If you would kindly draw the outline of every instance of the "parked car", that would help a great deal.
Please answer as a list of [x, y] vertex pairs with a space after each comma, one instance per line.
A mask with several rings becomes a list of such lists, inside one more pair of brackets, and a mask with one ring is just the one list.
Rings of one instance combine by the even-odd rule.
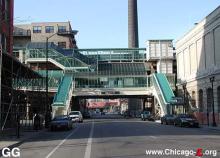
[[102, 110], [101, 115], [105, 115], [105, 111], [104, 113]]
[[141, 114], [141, 120], [145, 121], [146, 120], [150, 120], [151, 119], [151, 115], [150, 111], [143, 111]]
[[150, 121], [154, 121], [158, 119], [155, 117], [156, 116], [151, 114], [148, 120]]
[[136, 119], [137, 118], [141, 118], [141, 111], [136, 111], [135, 114]]
[[71, 119], [68, 115], [59, 115], [61, 116], [57, 116], [51, 121], [50, 125], [50, 129], [51, 131], [59, 129], [64, 129], [68, 130], [72, 129], [72, 124], [73, 126]]
[[131, 117], [130, 111], [126, 110], [125, 112], [124, 110], [123, 116], [124, 118], [128, 118]]
[[91, 118], [91, 116], [90, 112], [86, 111], [83, 113], [83, 118]]
[[82, 123], [83, 121], [83, 117], [80, 111], [71, 111], [69, 114], [69, 116], [72, 120], [73, 122], [77, 122]]
[[172, 125], [174, 124], [175, 115], [167, 114], [162, 117], [161, 118], [161, 124], [164, 124], [169, 125], [167, 124]]
[[179, 116], [178, 114], [174, 120], [174, 125], [176, 126], [185, 127], [183, 126], [194, 127], [199, 127], [199, 123], [197, 119], [192, 115], [188, 114], [179, 114]]

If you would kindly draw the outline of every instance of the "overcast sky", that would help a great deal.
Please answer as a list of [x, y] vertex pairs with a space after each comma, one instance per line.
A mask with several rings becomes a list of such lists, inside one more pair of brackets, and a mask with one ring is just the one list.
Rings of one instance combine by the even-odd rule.
[[[128, 48], [128, 28], [127, 26], [128, 22], [127, 9], [128, 7], [127, 0], [15, 0], [15, 12], [14, 14], [15, 24], [29, 23], [34, 22], [53, 22], [70, 21], [74, 30], [78, 30], [79, 32], [76, 37], [79, 48]], [[138, 0], [139, 31], [139, 47], [145, 47], [145, 41], [149, 39], [173, 39], [176, 41], [193, 27], [195, 23], [200, 21], [212, 11], [219, 6], [220, 2], [219, 0]]]

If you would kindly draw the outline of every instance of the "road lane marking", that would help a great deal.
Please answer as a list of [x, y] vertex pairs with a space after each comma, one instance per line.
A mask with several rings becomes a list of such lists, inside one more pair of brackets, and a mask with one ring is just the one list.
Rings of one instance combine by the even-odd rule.
[[71, 136], [78, 131], [79, 127], [77, 127], [77, 128], [72, 131], [74, 132], [72, 132], [68, 135], [55, 147], [45, 158], [49, 158], [62, 144]]
[[91, 154], [91, 151], [92, 139], [94, 128], [94, 122], [92, 122], [92, 124], [89, 136], [86, 149], [85, 152], [84, 158], [90, 158]]
[[149, 136], [150, 138], [157, 139], [157, 137], [155, 136]]

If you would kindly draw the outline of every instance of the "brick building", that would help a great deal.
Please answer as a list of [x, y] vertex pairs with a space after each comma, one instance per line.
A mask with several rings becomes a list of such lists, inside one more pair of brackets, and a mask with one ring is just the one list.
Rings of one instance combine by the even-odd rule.
[[72, 29], [70, 22], [38, 22], [40, 23], [35, 23], [19, 25], [15, 25], [14, 28], [14, 46], [17, 47], [25, 47], [27, 43], [32, 42], [46, 42], [46, 38], [52, 36], [52, 35], [54, 36], [49, 39], [49, 42], [52, 42], [62, 48], [67, 48], [67, 49], [71, 48], [75, 48], [77, 47], [76, 43], [75, 36], [77, 33], [77, 31]]
[[13, 12], [14, 0], [0, 0], [0, 41], [2, 49], [8, 53], [12, 54], [13, 48], [13, 35], [12, 37], [13, 31]]

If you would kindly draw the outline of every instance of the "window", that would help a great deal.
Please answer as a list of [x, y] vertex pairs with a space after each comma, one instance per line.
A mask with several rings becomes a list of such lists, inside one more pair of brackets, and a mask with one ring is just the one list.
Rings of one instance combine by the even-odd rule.
[[196, 107], [196, 99], [195, 94], [196, 96], [195, 91], [192, 91], [191, 103], [194, 108]]
[[42, 27], [40, 26], [33, 26], [33, 33], [41, 33]]
[[66, 42], [58, 42], [58, 47], [62, 48], [66, 48]]
[[198, 101], [199, 103], [198, 104], [199, 108], [199, 112], [203, 112], [203, 90], [201, 88], [199, 91], [199, 97]]
[[48, 33], [54, 33], [54, 26], [46, 26], [45, 28], [45, 32]]
[[66, 32], [66, 26], [58, 26], [58, 31], [59, 33]]

